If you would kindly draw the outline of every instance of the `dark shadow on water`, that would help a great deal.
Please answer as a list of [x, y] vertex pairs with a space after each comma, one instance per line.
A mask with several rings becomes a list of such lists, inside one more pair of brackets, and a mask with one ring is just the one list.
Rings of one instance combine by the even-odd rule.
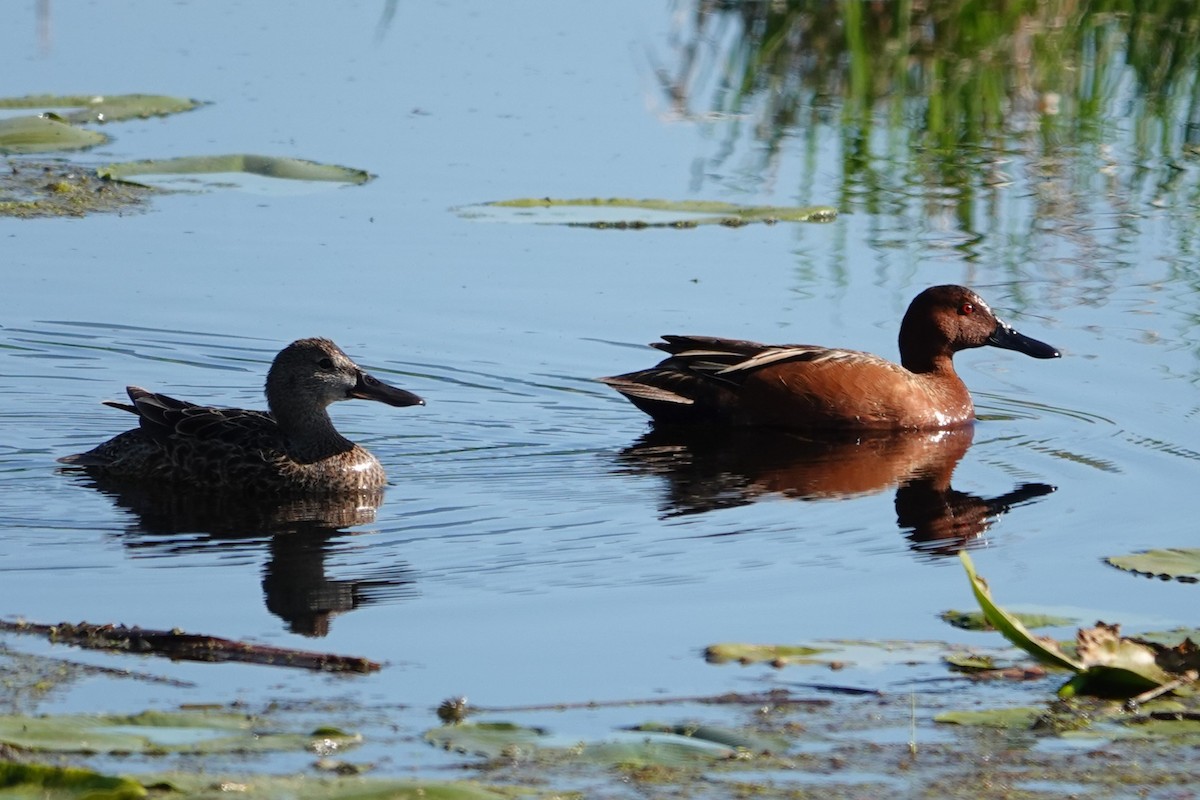
[[137, 522], [120, 535], [125, 546], [140, 555], [149, 556], [265, 549], [267, 557], [261, 574], [266, 608], [285, 622], [289, 631], [314, 638], [327, 635], [332, 617], [372, 603], [400, 601], [417, 595], [413, 569], [405, 562], [371, 569], [352, 579], [328, 577], [327, 560], [336, 552], [340, 541], [354, 535], [345, 529], [373, 523], [383, 499], [382, 491], [335, 497], [274, 498], [215, 495], [112, 482], [99, 476], [82, 474], [80, 484], [97, 490], [136, 516]]
[[766, 497], [786, 497], [801, 500], [839, 499], [878, 493], [894, 488], [897, 523], [913, 550], [925, 556], [943, 556], [977, 545], [994, 520], [1012, 508], [1056, 491], [1054, 486], [1038, 483], [1017, 484], [1011, 491], [991, 499], [952, 489], [952, 473], [971, 445], [974, 428], [862, 438], [820, 438], [777, 430], [706, 430], [661, 427], [653, 429], [616, 457], [623, 471], [661, 476], [667, 487], [662, 509], [666, 517], [700, 513], [745, 505]]

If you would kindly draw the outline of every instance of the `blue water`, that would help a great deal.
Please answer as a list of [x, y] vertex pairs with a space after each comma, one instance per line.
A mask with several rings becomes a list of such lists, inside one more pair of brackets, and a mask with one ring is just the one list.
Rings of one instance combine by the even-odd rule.
[[[746, 120], [705, 115], [702, 81], [690, 116], [670, 107], [654, 71], [680, 57], [674, 4], [397, 4], [389, 22], [385, 4], [113, 3], [52, 7], [49, 34], [39, 35], [32, 4], [0, 26], [0, 95], [91, 91], [184, 94], [212, 103], [189, 114], [112, 126], [113, 144], [75, 158], [86, 162], [227, 152], [273, 153], [365, 168], [379, 177], [368, 185], [293, 195], [231, 190], [160, 197], [148, 212], [65, 220], [0, 221], [4, 252], [0, 329], [0, 616], [41, 621], [120, 622], [364, 656], [390, 664], [374, 677], [346, 680], [252, 667], [137, 662], [134, 668], [196, 682], [192, 690], [91, 680], [54, 695], [44, 708], [124, 711], [182, 702], [345, 694], [360, 702], [427, 709], [456, 693], [488, 705], [714, 693], [745, 687], [751, 672], [705, 664], [699, 653], [713, 641], [801, 642], [821, 638], [958, 639], [935, 615], [973, 602], [952, 548], [920, 546], [898, 525], [894, 482], [846, 497], [796, 498], [777, 482], [711, 511], [688, 508], [671, 494], [671, 473], [638, 466], [625, 453], [649, 427], [642, 414], [593, 379], [653, 363], [645, 343], [670, 332], [846, 346], [894, 357], [898, 321], [911, 297], [931, 283], [968, 282], [1019, 330], [1060, 347], [1063, 359], [1043, 362], [988, 348], [956, 359], [983, 417], [952, 477], [955, 491], [992, 499], [1027, 483], [1054, 488], [969, 534], [976, 564], [1003, 603], [1057, 607], [1141, 627], [1193, 623], [1194, 587], [1136, 578], [1103, 565], [1101, 557], [1152, 547], [1192, 546], [1200, 453], [1194, 211], [1184, 196], [1134, 170], [1197, 172], [1171, 152], [1134, 153], [1132, 133], [1118, 115], [1107, 133], [1109, 172], [1090, 149], [1061, 154], [1072, 174], [1047, 179], [1027, 153], [1006, 154], [1005, 175], [965, 231], [944, 196], [905, 179], [904, 151], [881, 151], [876, 165], [894, 176], [893, 202], [879, 205], [844, 187], [836, 125], [794, 134], [770, 160]], [[124, 414], [98, 405], [132, 383], [195, 401], [259, 408], [266, 365], [289, 340], [327, 335], [378, 376], [426, 397], [429, 406], [402, 410], [351, 402], [332, 410], [342, 431], [380, 456], [392, 483], [373, 521], [298, 542], [251, 526], [236, 534], [148, 519], [53, 464], [124, 429]], [[840, 207], [834, 223], [622, 232], [470, 221], [455, 210], [472, 203], [522, 196], [621, 196]], [[326, 584], [351, 598], [319, 621], [280, 614], [269, 583]], [[69, 651], [76, 659], [127, 667], [129, 659]], [[1068, 216], [1047, 205], [1055, 192], [1077, 205]], [[6, 637], [7, 644], [47, 653], [48, 646]]]

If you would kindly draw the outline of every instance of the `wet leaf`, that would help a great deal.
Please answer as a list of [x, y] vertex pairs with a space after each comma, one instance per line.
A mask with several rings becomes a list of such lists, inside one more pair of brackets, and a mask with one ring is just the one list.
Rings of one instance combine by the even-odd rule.
[[934, 717], [935, 722], [968, 726], [980, 726], [1016, 730], [1028, 730], [1043, 713], [1044, 709], [1024, 707], [974, 711], [952, 711], [941, 713]]
[[755, 753], [782, 752], [789, 748], [789, 740], [782, 736], [767, 736], [757, 733], [738, 729], [708, 725], [671, 725], [656, 723], [646, 723], [630, 729], [637, 731], [671, 734], [705, 741], [722, 746]]
[[946, 664], [957, 670], [966, 672], [983, 671], [989, 671], [997, 669], [995, 659], [989, 656], [982, 656], [971, 653], [953, 653], [945, 657]]
[[717, 664], [734, 662], [745, 664], [767, 662], [779, 664], [786, 663], [825, 663], [825, 661], [813, 658], [817, 654], [832, 652], [831, 648], [821, 648], [798, 645], [773, 645], [742, 643], [718, 643], [705, 648], [705, 660]]
[[82, 769], [33, 764], [23, 764], [0, 761], [0, 796], [38, 798], [42, 800], [132, 800], [146, 796], [147, 792], [141, 784], [126, 778], [108, 776]]
[[105, 143], [109, 140], [105, 134], [73, 126], [53, 117], [43, 116], [30, 116], [0, 119], [0, 154], [21, 154], [84, 149]]
[[463, 207], [457, 210], [461, 216], [477, 220], [519, 223], [556, 224], [594, 228], [635, 229], [655, 227], [687, 228], [715, 224], [737, 227], [753, 223], [802, 222], [828, 222], [836, 218], [836, 209], [828, 206], [797, 207], [745, 206], [730, 203], [703, 201], [675, 201], [658, 199], [607, 198], [518, 198]]
[[[987, 620], [983, 613], [979, 611], [968, 611], [948, 610], [938, 615], [942, 620], [955, 627], [966, 630], [985, 631], [992, 631], [996, 630]], [[1047, 627], [1059, 627], [1077, 624], [1078, 620], [1072, 618], [1033, 613], [1007, 612], [1014, 618], [1018, 620], [1028, 629]]]
[[[541, 730], [504, 723], [467, 723], [436, 728], [425, 733], [426, 740], [440, 747], [493, 759], [525, 760], [534, 758], [559, 761], [564, 760], [611, 765], [645, 764], [667, 766], [678, 766], [716, 759], [730, 758], [738, 752], [733, 746], [699, 736], [678, 734], [674, 730], [687, 730], [686, 726], [675, 727], [652, 725], [647, 729], [619, 733], [612, 738], [596, 741], [581, 741], [559, 736], [551, 736]], [[713, 738], [724, 738], [734, 735], [727, 731]]]
[[1097, 622], [1096, 626], [1078, 630], [1076, 637], [1076, 658], [1068, 657], [1053, 640], [1033, 636], [1012, 616], [992, 602], [986, 582], [975, 573], [971, 560], [965, 551], [959, 554], [971, 581], [973, 590], [986, 618], [1011, 642], [1044, 663], [1073, 670], [1079, 673], [1059, 690], [1060, 697], [1071, 697], [1082, 694], [1127, 697], [1174, 683], [1173, 691], [1187, 690], [1187, 685], [1194, 682], [1200, 666], [1200, 649], [1188, 638], [1175, 647], [1119, 635], [1119, 626]]
[[134, 176], [198, 174], [244, 173], [273, 178], [304, 181], [338, 182], [356, 184], [366, 183], [373, 177], [366, 171], [298, 159], [247, 154], [230, 154], [226, 155], [187, 157], [161, 160], [149, 160], [111, 164], [97, 169], [99, 177], [126, 181]]
[[306, 749], [317, 740], [338, 747], [346, 747], [358, 742], [358, 736], [319, 735], [266, 731], [262, 720], [237, 714], [198, 712], [146, 712], [132, 716], [105, 716], [73, 715], [38, 717], [16, 716], [0, 716], [0, 742], [26, 750], [63, 753], [208, 753], [261, 752]]
[[1107, 557], [1105, 562], [1119, 569], [1166, 579], [1171, 579], [1192, 583], [1200, 581], [1200, 548], [1171, 548], [1150, 550], [1126, 555]]
[[495, 759], [503, 754], [513, 756], [523, 752], [528, 755], [544, 740], [545, 732], [538, 729], [524, 727], [509, 723], [491, 723], [484, 722], [449, 725], [430, 730], [423, 735], [426, 740], [446, 749]]
[[203, 772], [192, 772], [142, 776], [147, 785], [167, 787], [180, 797], [189, 800], [220, 800], [235, 796], [241, 800], [399, 800], [511, 800], [513, 793], [499, 791], [468, 781], [437, 783], [406, 780], [390, 780], [353, 777], [331, 778], [327, 777], [254, 775], [217, 777]]
[[1007, 639], [1016, 646], [1027, 652], [1039, 661], [1047, 665], [1076, 671], [1084, 670], [1084, 665], [1065, 654], [1054, 640], [1044, 637], [1037, 637], [1030, 633], [1020, 621], [993, 602], [986, 582], [975, 573], [972, 561], [965, 551], [960, 551], [959, 555], [970, 580], [973, 592], [988, 622]]
[[1173, 681], [1176, 677], [1165, 672], [1157, 663], [1155, 646], [1119, 636], [1119, 626], [1098, 622], [1095, 627], [1079, 630], [1077, 634], [1077, 655], [1087, 669], [1060, 690], [1060, 695], [1113, 693], [1118, 696], [1130, 696]]
[[0, 109], [78, 109], [62, 114], [63, 119], [73, 123], [90, 122], [112, 122], [126, 119], [168, 115], [192, 110], [203, 104], [198, 100], [161, 95], [128, 94], [124, 95], [32, 95], [10, 98], [0, 98]]

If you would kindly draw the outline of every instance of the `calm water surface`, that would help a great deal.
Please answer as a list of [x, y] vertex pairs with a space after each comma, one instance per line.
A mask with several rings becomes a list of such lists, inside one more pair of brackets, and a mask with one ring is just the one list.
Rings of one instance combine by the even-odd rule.
[[[904, 119], [878, 118], [863, 140], [875, 182], [851, 174], [835, 95], [808, 109], [811, 121], [766, 143], [752, 101], [728, 109], [720, 78], [733, 21], [696, 32], [685, 7], [634, 2], [595, 7], [549, 3], [399, 4], [389, 22], [380, 3], [296, 6], [120, 3], [54, 6], [50, 35], [40, 37], [31, 5], [0, 28], [0, 95], [89, 91], [181, 93], [213, 102], [192, 114], [113, 127], [114, 142], [83, 161], [246, 151], [290, 155], [366, 168], [380, 177], [366, 186], [289, 196], [233, 191], [162, 197], [148, 213], [77, 220], [0, 221], [5, 260], [0, 335], [0, 615], [42, 621], [121, 622], [365, 656], [392, 665], [369, 679], [338, 680], [257, 668], [139, 662], [138, 668], [197, 682], [190, 691], [96, 680], [54, 697], [45, 708], [128, 711], [148, 705], [327, 694], [422, 710], [456, 693], [488, 705], [712, 693], [747, 687], [758, 672], [705, 665], [699, 652], [714, 641], [798, 642], [821, 638], [959, 638], [934, 615], [972, 602], [954, 551], [966, 543], [1000, 599], [1143, 627], [1194, 623], [1194, 588], [1134, 578], [1103, 565], [1103, 556], [1152, 547], [1193, 546], [1200, 465], [1194, 187], [1198, 169], [1168, 125], [1147, 151], [1132, 118], [1113, 113], [1091, 146], [974, 152], [976, 204], [914, 177]], [[1062, 348], [1060, 362], [986, 348], [957, 358], [983, 420], [965, 435], [924, 437], [884, 452], [780, 452], [761, 443], [646, 442], [647, 418], [592, 378], [651, 364], [646, 342], [670, 332], [841, 345], [894, 357], [899, 317], [918, 290], [942, 282], [971, 283], [1017, 329]], [[268, 361], [289, 340], [328, 335], [377, 375], [426, 397], [425, 409], [346, 403], [332, 411], [342, 431], [378, 454], [392, 481], [379, 509], [346, 509], [326, 528], [99, 491], [83, 477], [58, 473], [53, 460], [124, 430], [125, 414], [99, 406], [133, 383], [195, 401], [258, 407]], [[453, 209], [478, 201], [538, 195], [655, 197], [838, 206], [842, 216], [830, 224], [626, 232], [470, 222]], [[687, 74], [693, 39], [703, 44], [685, 107], [670, 102], [659, 76]], [[838, 681], [876, 686], [890, 678], [866, 669], [839, 674]], [[1137, 100], [1127, 79], [1108, 88], [1112, 109]], [[135, 49], [97, 46], [107, 30], [139, 43]], [[90, 662], [128, 667], [126, 660], [72, 652]]]

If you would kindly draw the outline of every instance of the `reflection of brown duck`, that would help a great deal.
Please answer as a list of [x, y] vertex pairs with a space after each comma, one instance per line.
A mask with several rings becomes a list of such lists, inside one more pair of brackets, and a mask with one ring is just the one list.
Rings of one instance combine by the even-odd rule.
[[372, 569], [372, 574], [350, 579], [334, 579], [326, 575], [326, 559], [348, 527], [373, 523], [383, 498], [382, 490], [328, 496], [240, 498], [220, 493], [196, 493], [111, 481], [94, 475], [82, 479], [137, 516], [137, 524], [124, 534], [125, 545], [132, 551], [176, 554], [237, 548], [245, 551], [248, 541], [265, 548], [270, 556], [264, 565], [262, 583], [266, 608], [286, 622], [290, 631], [309, 636], [325, 636], [333, 616], [371, 603], [414, 595], [412, 570], [404, 563]]
[[984, 532], [993, 518], [1017, 504], [1054, 491], [1046, 484], [1023, 484], [995, 499], [981, 498], [951, 489], [951, 474], [972, 443], [973, 426], [944, 431], [860, 438], [814, 438], [784, 431], [740, 430], [706, 431], [670, 427], [654, 429], [620, 455], [619, 462], [637, 472], [661, 475], [669, 484], [668, 515], [696, 513], [751, 503], [763, 496], [778, 495], [799, 499], [841, 498], [876, 493], [895, 486], [898, 522], [916, 549], [927, 550], [926, 542], [936, 542], [935, 552], [953, 552]]

